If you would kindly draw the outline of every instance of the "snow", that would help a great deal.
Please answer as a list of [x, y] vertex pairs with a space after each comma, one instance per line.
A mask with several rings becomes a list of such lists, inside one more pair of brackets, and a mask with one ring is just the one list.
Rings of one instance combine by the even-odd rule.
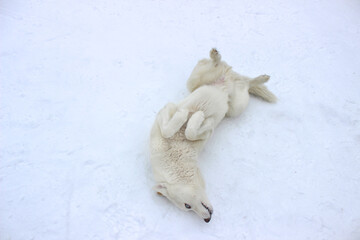
[[[114, 0], [74, 1], [13, 0], [1, 2], [0, 11], [0, 240], [44, 239], [48, 240], [79, 239], [251, 239], [255, 240], [292, 239], [356, 240], [360, 238], [360, 12], [360, 4], [357, 0], [283, 1], [118, 1]], [[149, 163], [148, 137], [156, 114], [166, 102], [176, 102], [187, 95], [186, 81], [197, 61], [207, 56], [211, 47], [217, 47], [224, 59], [240, 73], [254, 77], [265, 73], [272, 76], [267, 86], [280, 98], [278, 103], [272, 105], [252, 97], [248, 108], [241, 117], [223, 120], [201, 155], [199, 164], [207, 184], [207, 192], [214, 209], [213, 219], [207, 224], [193, 213], [182, 212], [165, 199], [156, 195], [151, 189], [154, 184]]]

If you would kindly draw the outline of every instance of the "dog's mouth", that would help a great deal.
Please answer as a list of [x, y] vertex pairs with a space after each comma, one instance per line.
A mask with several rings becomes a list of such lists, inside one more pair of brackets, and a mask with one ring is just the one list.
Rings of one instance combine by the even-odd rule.
[[209, 212], [210, 217], [203, 220], [207, 223], [209, 223], [210, 222], [213, 211], [214, 210], [210, 209], [207, 205], [206, 206], [203, 202], [201, 203], [204, 208]]

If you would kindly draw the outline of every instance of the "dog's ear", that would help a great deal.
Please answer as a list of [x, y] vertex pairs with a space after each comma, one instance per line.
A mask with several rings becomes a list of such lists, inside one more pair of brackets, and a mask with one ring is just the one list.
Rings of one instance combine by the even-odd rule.
[[160, 183], [156, 185], [152, 188], [157, 192], [157, 194], [164, 196], [168, 196], [167, 184], [163, 183]]

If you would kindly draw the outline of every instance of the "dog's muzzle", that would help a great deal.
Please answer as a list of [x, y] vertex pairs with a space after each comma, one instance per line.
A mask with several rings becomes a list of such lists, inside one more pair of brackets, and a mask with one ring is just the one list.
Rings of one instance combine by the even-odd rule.
[[204, 208], [207, 209], [208, 213], [209, 211], [210, 217], [203, 220], [207, 223], [209, 223], [210, 222], [213, 211], [207, 206], [203, 203], [201, 203]]

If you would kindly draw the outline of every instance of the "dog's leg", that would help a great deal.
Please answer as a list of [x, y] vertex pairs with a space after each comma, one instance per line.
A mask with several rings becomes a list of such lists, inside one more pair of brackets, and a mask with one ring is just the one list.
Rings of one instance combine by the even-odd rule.
[[204, 113], [201, 111], [196, 111], [190, 118], [187, 124], [187, 126], [185, 131], [185, 135], [187, 139], [193, 141], [207, 139], [211, 135], [213, 130], [214, 120], [211, 118], [206, 118], [205, 120]]
[[180, 109], [178, 110], [176, 105], [171, 103], [169, 103], [161, 110], [158, 116], [158, 121], [161, 133], [164, 138], [169, 138], [173, 136], [176, 132], [178, 132], [183, 125], [187, 120], [188, 116], [188, 110], [184, 109]]
[[198, 129], [198, 134], [197, 139], [208, 139], [211, 135], [213, 133], [214, 127], [214, 119], [212, 118], [206, 118], [203, 123], [199, 130]]
[[266, 75], [261, 75], [255, 78], [251, 79], [250, 78], [249, 86], [250, 84], [250, 88], [254, 86], [256, 86], [262, 84], [263, 84], [269, 80], [270, 76]]
[[249, 83], [249, 93], [253, 95], [257, 96], [265, 100], [266, 101], [271, 102], [273, 103], [277, 101], [277, 97], [270, 91], [267, 88], [263, 83], [267, 82], [269, 80], [270, 76], [266, 75], [261, 75], [257, 77], [250, 80]]
[[221, 56], [218, 51], [214, 48], [212, 49], [211, 49], [210, 53], [210, 57], [213, 61], [216, 67], [218, 64], [221, 60]]

